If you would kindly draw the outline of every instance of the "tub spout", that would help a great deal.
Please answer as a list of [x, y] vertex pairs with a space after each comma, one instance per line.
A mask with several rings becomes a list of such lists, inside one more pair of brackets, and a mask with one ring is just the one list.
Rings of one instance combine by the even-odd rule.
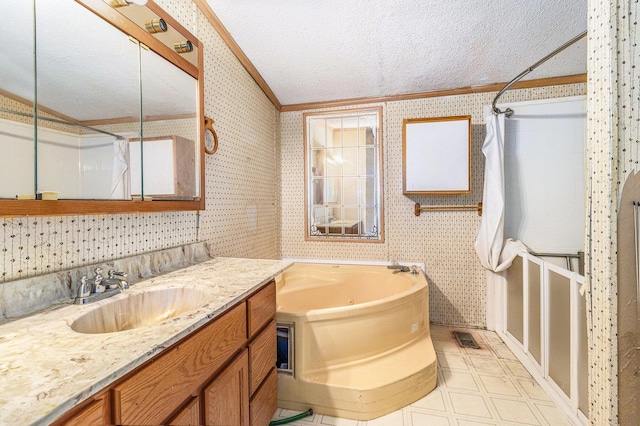
[[410, 271], [409, 267], [397, 264], [398, 263], [395, 263], [386, 267], [389, 269], [399, 270], [401, 272], [408, 272]]

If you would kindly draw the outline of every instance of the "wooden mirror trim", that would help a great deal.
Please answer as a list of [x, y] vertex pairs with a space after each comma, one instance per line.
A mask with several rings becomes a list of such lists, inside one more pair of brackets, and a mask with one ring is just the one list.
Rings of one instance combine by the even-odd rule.
[[170, 25], [192, 42], [193, 46], [198, 49], [198, 67], [195, 67], [185, 59], [101, 0], [74, 0], [122, 31], [132, 36], [169, 61], [197, 79], [198, 117], [198, 124], [200, 176], [200, 197], [192, 201], [163, 201], [101, 200], [80, 199], [66, 200], [0, 200], [0, 217], [74, 215], [99, 214], [141, 213], [169, 211], [189, 211], [205, 209], [205, 195], [204, 118], [204, 61], [203, 46], [196, 38], [172, 17], [164, 11], [151, 0], [145, 6], [160, 16]]
[[[463, 116], [438, 117], [426, 118], [412, 118], [403, 120], [402, 145], [402, 165], [403, 195], [469, 195], [471, 192], [472, 136], [471, 115]], [[410, 189], [416, 187], [412, 182], [410, 185], [410, 175], [414, 175], [417, 173], [414, 169], [409, 170], [408, 163], [408, 157], [409, 143], [416, 144], [425, 140], [408, 140], [408, 126], [418, 124], [423, 125], [439, 123], [456, 123], [457, 125], [464, 124], [465, 134], [464, 140], [448, 140], [442, 141], [442, 146], [439, 150], [447, 153], [440, 158], [419, 158], [420, 162], [420, 171], [429, 171], [432, 163], [442, 164], [447, 162], [446, 158], [450, 157], [451, 145], [445, 145], [454, 143], [458, 145], [457, 149], [465, 151], [464, 160], [466, 161], [463, 178], [466, 188], [453, 185], [442, 188], [426, 187]], [[459, 176], [455, 176], [455, 180], [461, 180]], [[413, 156], [412, 160], [417, 160]], [[462, 166], [458, 169], [462, 170]]]

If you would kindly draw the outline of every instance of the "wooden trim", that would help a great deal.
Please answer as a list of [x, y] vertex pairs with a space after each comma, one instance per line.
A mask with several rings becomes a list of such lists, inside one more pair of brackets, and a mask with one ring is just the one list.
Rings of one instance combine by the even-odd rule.
[[[305, 241], [322, 242], [342, 242], [365, 243], [384, 243], [385, 239], [384, 210], [384, 190], [383, 167], [384, 163], [383, 158], [383, 111], [382, 106], [373, 106], [369, 107], [365, 107], [324, 112], [311, 112], [303, 114], [304, 166], [304, 225]], [[333, 114], [338, 115], [346, 115], [359, 112], [374, 111], [378, 113], [378, 152], [379, 156], [378, 167], [380, 185], [379, 212], [380, 216], [379, 229], [379, 239], [374, 239], [354, 238], [327, 237], [308, 236], [309, 224], [308, 197], [309, 193], [308, 185], [307, 140], [307, 117], [316, 115], [319, 116], [324, 116]]]
[[213, 27], [218, 33], [225, 43], [265, 94], [276, 108], [281, 111], [282, 106], [276, 96], [262, 77], [258, 71], [219, 19], [205, 0], [193, 0], [199, 9], [205, 16]]
[[[434, 195], [470, 195], [472, 188], [472, 123], [472, 115], [465, 115], [463, 116], [431, 117], [427, 118], [409, 118], [403, 120], [402, 135], [402, 181], [403, 195], [411, 196]], [[407, 190], [407, 157], [406, 153], [407, 149], [407, 124], [447, 122], [449, 121], [467, 121], [467, 157], [468, 161], [467, 178], [467, 189], [426, 190], [415, 190], [411, 191]], [[424, 162], [424, 166], [428, 168], [428, 165]]]
[[[65, 115], [45, 106], [41, 104], [38, 104], [38, 111], [43, 112], [53, 118], [56, 118], [70, 123], [69, 125], [74, 124], [72, 123], [80, 124], [77, 120], [71, 117]], [[26, 99], [4, 90], [0, 88], [0, 95], [15, 102], [20, 103], [32, 109], [33, 109], [33, 105], [33, 101]], [[4, 114], [11, 114], [9, 113], [1, 113]]]
[[203, 209], [204, 201], [202, 195], [199, 200], [189, 201], [139, 201], [117, 200], [8, 200], [0, 200], [0, 217], [41, 216], [107, 214], [132, 213], [144, 213], [168, 211], [190, 211]]
[[198, 158], [200, 170], [199, 178], [200, 186], [199, 197], [200, 195], [199, 206], [199, 210], [205, 210], [206, 198], [205, 158], [205, 87], [204, 83], [205, 79], [204, 68], [204, 46], [200, 43], [198, 58], [198, 82], [197, 86], [198, 106], [198, 124], [199, 156]]
[[[119, 124], [130, 123], [140, 123], [140, 117], [118, 117], [120, 118], [103, 119], [93, 120], [77, 121], [77, 124], [96, 127], [95, 126]], [[160, 116], [146, 116], [141, 120], [144, 122], [158, 121], [175, 120], [198, 118], [197, 113], [193, 113], [189, 114], [180, 114]]]
[[[495, 84], [480, 86], [472, 86], [463, 88], [424, 92], [387, 96], [349, 99], [298, 104], [283, 105], [280, 109], [281, 112], [303, 111], [308, 110], [328, 108], [334, 108], [375, 103], [379, 103], [418, 99], [448, 96], [491, 92], [498, 91], [504, 87], [507, 83], [495, 83]], [[519, 89], [582, 83], [587, 82], [587, 74], [577, 74], [568, 76], [554, 77], [520, 81], [511, 86], [511, 89]]]

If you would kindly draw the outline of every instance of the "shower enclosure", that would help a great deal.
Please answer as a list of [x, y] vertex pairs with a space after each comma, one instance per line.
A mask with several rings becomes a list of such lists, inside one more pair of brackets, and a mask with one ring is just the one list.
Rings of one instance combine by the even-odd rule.
[[584, 162], [584, 150], [586, 115], [585, 96], [579, 96], [508, 104], [514, 113], [506, 120], [504, 158], [505, 180], [504, 237], [520, 240], [527, 246], [529, 252], [521, 252], [497, 282], [494, 302], [498, 312], [495, 320], [496, 330], [528, 370], [575, 424], [587, 424], [589, 401], [588, 371], [587, 316], [582, 259], [580, 253], [584, 253], [586, 184]]
[[587, 424], [588, 406], [587, 313], [585, 296], [581, 290], [585, 277], [525, 252], [519, 254], [505, 274], [505, 280], [499, 291], [502, 308], [502, 321], [498, 323], [498, 333], [527, 369], [575, 422]]

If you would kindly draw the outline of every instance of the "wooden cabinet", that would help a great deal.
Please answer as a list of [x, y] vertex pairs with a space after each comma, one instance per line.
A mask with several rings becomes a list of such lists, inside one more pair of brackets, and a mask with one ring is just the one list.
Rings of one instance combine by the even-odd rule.
[[141, 170], [144, 170], [144, 194], [159, 199], [181, 197], [192, 197], [197, 195], [197, 186], [195, 169], [196, 165], [196, 145], [194, 141], [177, 136], [168, 136], [164, 137], [148, 138], [143, 139], [143, 148], [144, 152], [142, 157], [139, 139], [131, 139], [129, 147], [130, 161], [131, 195], [140, 195], [142, 180]]
[[277, 372], [275, 367], [273, 367], [267, 376], [262, 385], [253, 396], [250, 403], [250, 412], [251, 426], [261, 426], [268, 425], [272, 418], [277, 408]]
[[265, 378], [271, 369], [275, 367], [277, 354], [276, 343], [276, 323], [274, 319], [249, 345], [249, 360], [251, 377], [250, 380], [250, 392], [252, 396]]
[[240, 304], [200, 331], [179, 343], [150, 364], [114, 388], [114, 419], [116, 424], [160, 424], [187, 400], [191, 394], [245, 344], [246, 311], [245, 304]]
[[171, 426], [196, 426], [201, 424], [200, 417], [200, 405], [198, 397], [194, 397], [187, 403], [188, 404], [177, 413], [168, 423]]
[[71, 416], [67, 417], [65, 421], [59, 424], [67, 426], [78, 426], [91, 425], [110, 424], [110, 414], [109, 393], [103, 393], [102, 395], [89, 398], [84, 405], [75, 410]]
[[192, 334], [145, 363], [136, 370], [64, 415], [54, 425], [110, 424], [161, 424], [184, 425], [198, 424], [217, 425], [267, 425], [277, 409], [275, 294], [275, 284], [272, 280], [266, 286]]
[[204, 424], [212, 426], [223, 426], [232, 425], [249, 426], [249, 399], [247, 383], [249, 374], [248, 367], [248, 351], [244, 350], [219, 376], [215, 378], [211, 384], [204, 389], [204, 403], [205, 420]]
[[269, 322], [269, 320], [275, 317], [276, 296], [275, 295], [275, 284], [268, 285], [247, 300], [247, 327], [248, 325], [247, 333], [248, 337], [252, 337], [263, 326]]

